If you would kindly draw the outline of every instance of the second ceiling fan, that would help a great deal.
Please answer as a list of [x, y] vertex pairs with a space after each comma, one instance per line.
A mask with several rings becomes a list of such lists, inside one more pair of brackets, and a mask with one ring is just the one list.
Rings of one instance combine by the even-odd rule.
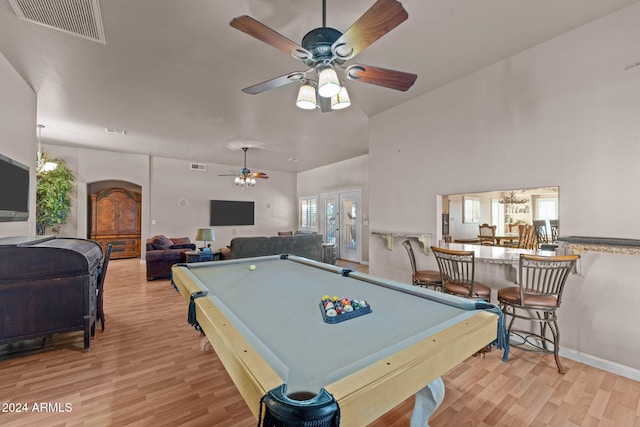
[[244, 163], [243, 168], [239, 169], [238, 173], [230, 174], [220, 174], [217, 176], [235, 176], [235, 184], [243, 188], [243, 189], [252, 186], [256, 186], [256, 178], [263, 179], [269, 179], [267, 173], [261, 172], [251, 172], [251, 170], [247, 168], [247, 152], [250, 147], [241, 147], [244, 153]]
[[[293, 83], [302, 84], [298, 97], [297, 105], [301, 108], [308, 109], [320, 108], [322, 113], [346, 107], [350, 104], [345, 87], [341, 84], [336, 72], [336, 68], [343, 68], [343, 64], [407, 19], [409, 15], [398, 0], [378, 0], [344, 33], [326, 26], [326, 0], [322, 0], [322, 27], [311, 30], [303, 37], [301, 46], [256, 20], [246, 15], [234, 18], [230, 23], [231, 26], [298, 59], [310, 68], [306, 70], [292, 72], [243, 89], [244, 94], [257, 94]], [[417, 75], [363, 64], [353, 64], [343, 69], [346, 78], [402, 91], [408, 90], [415, 82]], [[317, 72], [317, 80], [308, 78], [307, 74], [313, 71]]]

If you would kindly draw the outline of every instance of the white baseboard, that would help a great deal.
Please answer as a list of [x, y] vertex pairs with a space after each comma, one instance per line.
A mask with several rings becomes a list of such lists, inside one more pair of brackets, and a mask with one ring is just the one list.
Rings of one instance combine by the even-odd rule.
[[564, 348], [560, 348], [559, 353], [562, 356], [596, 368], [622, 376], [636, 381], [640, 381], [640, 370], [586, 354], [573, 350]]

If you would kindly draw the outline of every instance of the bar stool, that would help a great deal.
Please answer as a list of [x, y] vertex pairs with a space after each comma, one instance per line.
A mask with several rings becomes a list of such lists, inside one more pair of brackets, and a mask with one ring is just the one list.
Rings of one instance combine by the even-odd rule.
[[409, 240], [405, 240], [403, 244], [408, 253], [412, 269], [412, 284], [416, 286], [426, 287], [428, 288], [432, 287], [436, 290], [442, 290], [442, 284], [440, 272], [433, 270], [417, 270], [417, 265], [411, 243]]
[[475, 255], [474, 251], [460, 251], [441, 248], [433, 246], [431, 248], [437, 260], [441, 276], [443, 288], [444, 292], [449, 293], [468, 298], [480, 298], [490, 303], [491, 295], [491, 288], [485, 284], [475, 281], [474, 277], [475, 263]]
[[[498, 301], [505, 316], [511, 316], [508, 330], [511, 341], [510, 345], [529, 351], [541, 353], [553, 353], [559, 373], [564, 374], [564, 370], [558, 357], [559, 345], [559, 330], [556, 313], [557, 309], [560, 305], [563, 289], [569, 274], [574, 267], [579, 255], [558, 256], [541, 256], [521, 254], [519, 261], [519, 285], [500, 289], [498, 293]], [[520, 319], [532, 323], [531, 331], [513, 328], [515, 319]], [[540, 329], [539, 333], [533, 332], [537, 325]], [[551, 333], [552, 337], [547, 337], [547, 328]]]

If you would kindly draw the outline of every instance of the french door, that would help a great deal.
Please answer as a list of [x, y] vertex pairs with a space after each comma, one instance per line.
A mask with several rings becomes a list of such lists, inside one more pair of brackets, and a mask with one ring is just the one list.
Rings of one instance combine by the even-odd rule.
[[320, 203], [321, 207], [320, 214], [321, 231], [325, 238], [325, 243], [332, 243], [336, 245], [336, 257], [342, 259], [357, 262], [361, 262], [361, 245], [362, 239], [361, 232], [362, 228], [361, 207], [361, 195], [359, 190], [346, 192], [325, 194], [320, 196]]

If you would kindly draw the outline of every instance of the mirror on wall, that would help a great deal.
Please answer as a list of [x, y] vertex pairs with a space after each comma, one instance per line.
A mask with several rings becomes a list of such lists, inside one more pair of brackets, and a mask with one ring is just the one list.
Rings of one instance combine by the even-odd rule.
[[531, 224], [535, 221], [544, 220], [549, 228], [549, 221], [559, 221], [559, 186], [554, 186], [523, 189], [511, 189], [470, 193], [445, 195], [441, 196], [442, 240], [453, 242], [474, 243], [478, 242], [479, 224], [496, 225], [496, 235], [504, 236], [517, 231], [520, 224]]

